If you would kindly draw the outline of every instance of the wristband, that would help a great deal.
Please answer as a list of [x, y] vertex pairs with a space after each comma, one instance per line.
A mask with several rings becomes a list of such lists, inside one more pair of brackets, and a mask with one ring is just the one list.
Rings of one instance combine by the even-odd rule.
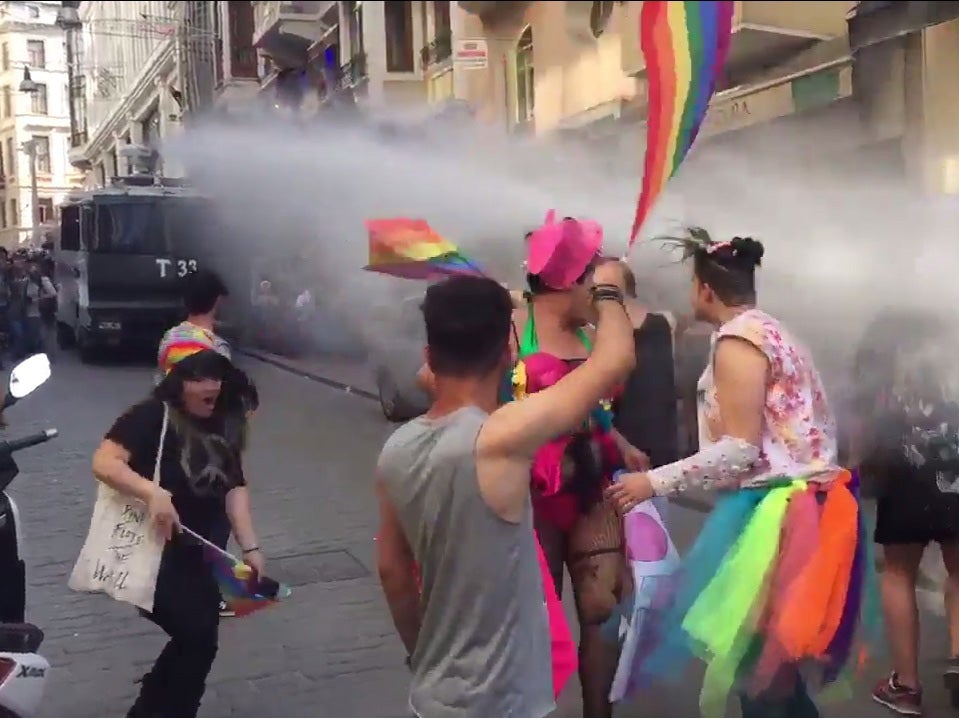
[[259, 546], [255, 546], [247, 549], [242, 549], [242, 551], [243, 555], [244, 555], [258, 551], [260, 551], [260, 547]]
[[625, 300], [623, 291], [618, 287], [614, 285], [597, 285], [591, 289], [592, 298], [594, 302], [607, 301], [614, 301], [625, 307]]

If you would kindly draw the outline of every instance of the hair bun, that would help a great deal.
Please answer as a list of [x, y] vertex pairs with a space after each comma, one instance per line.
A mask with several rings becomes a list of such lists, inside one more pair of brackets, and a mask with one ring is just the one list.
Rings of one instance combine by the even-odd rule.
[[730, 242], [730, 246], [733, 252], [734, 257], [743, 261], [753, 267], [757, 267], [761, 265], [761, 261], [764, 255], [764, 247], [761, 242], [750, 237], [734, 237]]

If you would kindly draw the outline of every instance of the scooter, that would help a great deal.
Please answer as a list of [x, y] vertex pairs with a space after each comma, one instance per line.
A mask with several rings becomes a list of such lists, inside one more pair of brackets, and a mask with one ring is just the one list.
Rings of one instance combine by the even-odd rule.
[[[27, 717], [35, 715], [43, 696], [46, 677], [50, 667], [48, 661], [37, 653], [44, 636], [40, 628], [25, 622], [26, 584], [25, 566], [20, 554], [22, 543], [17, 505], [5, 490], [20, 472], [12, 454], [18, 451], [54, 439], [58, 433], [56, 429], [48, 429], [35, 434], [7, 441], [0, 441], [0, 717]], [[51, 375], [49, 359], [45, 354], [37, 354], [23, 361], [12, 370], [6, 395], [2, 403], [3, 410], [11, 406], [43, 384]]]

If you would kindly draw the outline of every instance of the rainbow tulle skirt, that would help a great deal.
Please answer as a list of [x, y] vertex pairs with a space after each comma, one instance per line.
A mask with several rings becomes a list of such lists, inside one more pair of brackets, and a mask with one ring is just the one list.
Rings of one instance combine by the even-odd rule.
[[813, 685], [849, 688], [848, 676], [863, 664], [867, 647], [879, 640], [879, 607], [871, 540], [859, 507], [856, 477], [844, 470], [829, 485], [786, 480], [763, 488], [745, 489], [721, 495], [692, 548], [687, 553], [656, 618], [652, 622], [637, 673], [641, 682], [682, 679], [689, 660], [700, 659], [707, 664], [699, 704], [705, 716], [723, 716], [729, 695], [733, 691], [773, 698], [777, 692], [792, 693], [798, 670]]

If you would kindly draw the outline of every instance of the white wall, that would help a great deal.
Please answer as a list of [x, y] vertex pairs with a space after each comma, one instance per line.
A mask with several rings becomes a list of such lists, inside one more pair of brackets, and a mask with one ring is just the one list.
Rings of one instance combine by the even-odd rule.
[[[93, 165], [85, 184], [92, 185], [127, 168], [117, 168], [114, 162], [115, 148], [128, 140], [139, 143], [143, 134], [142, 122], [159, 107], [159, 138], [165, 137], [179, 125], [179, 109], [169, 90], [179, 84], [176, 57], [177, 4], [160, 0], [128, 2], [97, 1], [82, 2], [79, 11], [82, 24], [83, 55], [77, 69], [88, 77], [87, 92], [88, 144], [81, 150], [85, 160]], [[170, 168], [164, 168], [167, 174], [177, 174]]]
[[[69, 140], [69, 115], [64, 34], [55, 24], [59, 2], [6, 2], [0, 17], [0, 148], [2, 152], [5, 182], [2, 192], [4, 210], [0, 215], [0, 243], [8, 246], [29, 237], [32, 217], [31, 182], [29, 156], [21, 149], [23, 143], [36, 136], [49, 139], [49, 172], [45, 172], [41, 160], [37, 177], [39, 198], [53, 201], [54, 206], [62, 201], [70, 188], [76, 186], [81, 178], [68, 162]], [[32, 80], [45, 87], [47, 100], [45, 114], [40, 100], [19, 91], [24, 69], [28, 64]], [[39, 67], [39, 58], [29, 58], [30, 41], [43, 42], [43, 66]], [[7, 87], [10, 95], [10, 110], [8, 114], [4, 97]], [[11, 201], [15, 203], [18, 222], [14, 222]]]

